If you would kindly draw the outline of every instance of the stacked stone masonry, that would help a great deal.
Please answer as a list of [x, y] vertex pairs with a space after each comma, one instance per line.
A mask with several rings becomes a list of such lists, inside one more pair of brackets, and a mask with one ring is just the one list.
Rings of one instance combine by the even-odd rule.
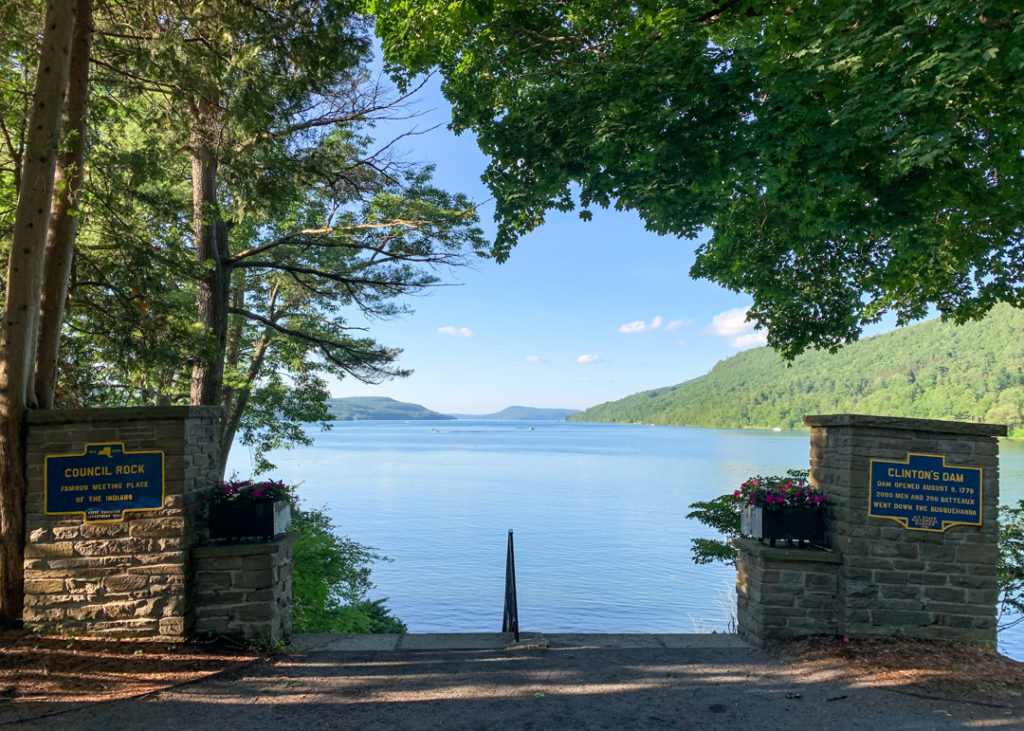
[[[998, 503], [998, 436], [1005, 436], [1005, 426], [853, 415], [807, 416], [804, 423], [811, 427], [811, 480], [827, 497], [826, 544], [838, 562], [830, 563], [833, 579], [800, 549], [770, 551], [755, 543], [739, 541], [738, 582], [740, 631], [752, 638], [763, 640], [807, 634], [835, 634], [852, 637], [896, 635], [983, 643], [996, 641]], [[944, 455], [949, 464], [982, 468], [982, 525], [952, 525], [942, 532], [907, 529], [893, 519], [869, 517], [869, 485], [870, 459], [904, 461], [910, 453]]]
[[[220, 409], [215, 407], [175, 407], [171, 408], [63, 410], [30, 412], [27, 461], [29, 486], [26, 509], [25, 598], [24, 620], [29, 627], [94, 636], [117, 636], [182, 639], [192, 631], [194, 582], [190, 551], [203, 537], [202, 495], [217, 478]], [[86, 523], [81, 515], [55, 516], [44, 513], [44, 459], [49, 455], [79, 454], [88, 443], [120, 442], [128, 452], [159, 450], [164, 452], [164, 501], [161, 510], [125, 514], [121, 522]]]
[[275, 641], [286, 639], [291, 633], [291, 597], [293, 544], [297, 534], [291, 532], [269, 542], [232, 545], [209, 545], [194, 549], [197, 586], [195, 631], [197, 635], [226, 635], [250, 640]]
[[819, 634], [836, 635], [839, 629], [834, 609], [838, 588], [838, 574], [842, 559], [838, 554], [809, 548], [770, 547], [753, 539], [739, 539], [734, 543], [738, 551], [737, 570], [737, 604], [738, 632], [758, 644], [764, 641]]

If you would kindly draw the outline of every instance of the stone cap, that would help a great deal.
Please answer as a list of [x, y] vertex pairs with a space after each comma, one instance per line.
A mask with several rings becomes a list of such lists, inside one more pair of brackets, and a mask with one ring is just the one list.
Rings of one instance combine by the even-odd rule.
[[843, 557], [839, 552], [808, 546], [801, 548], [794, 546], [779, 546], [773, 547], [768, 543], [749, 538], [735, 538], [732, 542], [733, 546], [739, 551], [768, 560], [796, 562], [804, 562], [830, 564], [843, 564]]
[[871, 415], [849, 414], [833, 414], [831, 415], [804, 415], [803, 420], [804, 425], [812, 427], [862, 427], [917, 431], [937, 432], [969, 436], [1002, 437], [1007, 436], [1007, 425], [981, 423]]
[[290, 545], [297, 539], [299, 531], [291, 531], [279, 535], [267, 542], [256, 542], [221, 544], [212, 543], [192, 548], [192, 555], [196, 558], [225, 558], [274, 553], [278, 552], [281, 547]]
[[27, 423], [41, 425], [59, 423], [102, 423], [145, 420], [150, 421], [166, 420], [181, 421], [191, 418], [209, 418], [220, 419], [223, 415], [223, 408], [219, 406], [159, 406], [150, 407], [98, 408], [37, 410], [29, 410], [27, 414]]

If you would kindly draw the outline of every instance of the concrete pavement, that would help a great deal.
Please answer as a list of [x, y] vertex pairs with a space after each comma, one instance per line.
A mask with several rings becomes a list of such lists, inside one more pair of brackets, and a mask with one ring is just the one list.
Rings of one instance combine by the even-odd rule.
[[519, 644], [506, 634], [474, 634], [385, 636], [299, 636], [288, 654], [197, 683], [168, 689], [143, 698], [91, 705], [56, 715], [25, 720], [18, 729], [81, 729], [85, 731], [235, 729], [524, 729], [755, 729], [759, 731], [915, 729], [1024, 728], [1020, 706], [972, 703], [952, 698], [936, 698], [913, 686], [887, 689], [793, 667], [731, 635], [523, 634]]

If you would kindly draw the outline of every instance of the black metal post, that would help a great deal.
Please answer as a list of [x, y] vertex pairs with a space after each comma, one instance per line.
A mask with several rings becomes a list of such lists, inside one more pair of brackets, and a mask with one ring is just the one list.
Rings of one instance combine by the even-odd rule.
[[510, 528], [508, 535], [508, 541], [506, 567], [505, 596], [502, 628], [502, 632], [513, 632], [516, 643], [520, 640], [515, 571], [513, 540], [513, 532]]

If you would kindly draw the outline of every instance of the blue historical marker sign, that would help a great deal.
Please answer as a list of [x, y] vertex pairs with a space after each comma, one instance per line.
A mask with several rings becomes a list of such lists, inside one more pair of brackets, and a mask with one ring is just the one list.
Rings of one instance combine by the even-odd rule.
[[48, 455], [45, 459], [44, 511], [50, 515], [82, 514], [86, 522], [118, 522], [123, 520], [125, 511], [156, 511], [163, 507], [164, 491], [164, 453], [160, 451], [126, 452], [123, 443], [91, 443], [85, 445], [84, 452], [77, 454]]
[[905, 528], [941, 532], [954, 525], [982, 525], [982, 468], [947, 465], [945, 456], [924, 454], [909, 454], [904, 462], [870, 460], [870, 488], [869, 516], [891, 518], [901, 523]]

